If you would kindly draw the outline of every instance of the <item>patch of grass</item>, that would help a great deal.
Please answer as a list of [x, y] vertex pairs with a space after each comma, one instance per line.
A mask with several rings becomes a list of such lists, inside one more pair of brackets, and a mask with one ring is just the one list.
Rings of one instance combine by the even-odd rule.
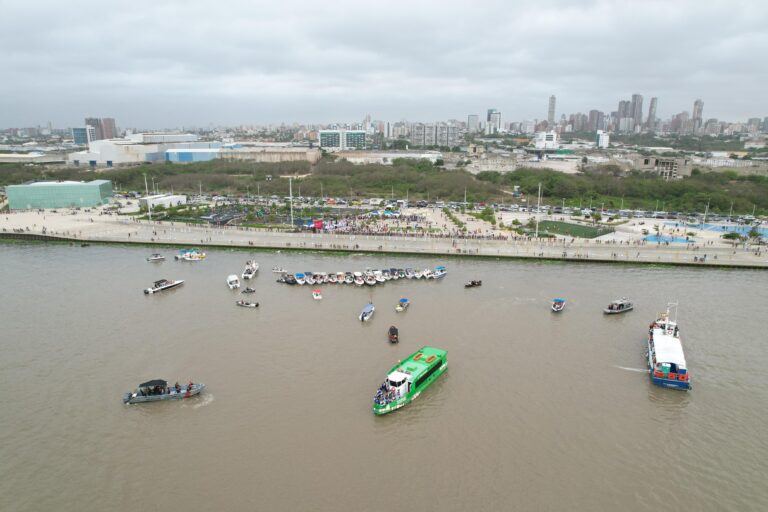
[[553, 234], [583, 238], [594, 238], [615, 231], [611, 227], [598, 227], [555, 221], [548, 221], [547, 220], [539, 222], [539, 233]]

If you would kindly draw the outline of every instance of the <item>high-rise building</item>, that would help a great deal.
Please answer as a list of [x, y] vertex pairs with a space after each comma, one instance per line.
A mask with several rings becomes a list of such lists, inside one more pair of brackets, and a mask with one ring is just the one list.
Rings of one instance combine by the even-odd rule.
[[89, 127], [84, 127], [82, 128], [72, 128], [71, 130], [74, 144], [83, 146], [87, 145], [89, 141], [88, 132]]
[[547, 120], [550, 125], [554, 125], [555, 118], [556, 104], [556, 95], [551, 95], [549, 99], [548, 110], [548, 115]]
[[634, 124], [633, 128], [642, 126], [643, 118], [643, 114], [642, 110], [643, 104], [643, 96], [639, 94], [633, 94], [631, 101], [631, 117], [633, 118]]
[[100, 140], [117, 138], [117, 131], [114, 118], [85, 118], [85, 126], [92, 126], [94, 129], [94, 138], [91, 140]]
[[496, 109], [488, 109], [487, 113], [486, 126], [485, 130], [486, 134], [492, 134], [499, 133], [502, 128], [502, 121], [501, 112]]
[[348, 130], [343, 129], [339, 130], [319, 130], [319, 141], [321, 149], [332, 150], [365, 149], [366, 133], [364, 130]]
[[102, 118], [101, 120], [102, 124], [102, 128], [104, 139], [112, 139], [117, 138], [118, 135], [114, 118]]
[[610, 138], [608, 133], [601, 130], [597, 130], [596, 135], [596, 147], [600, 149], [609, 147]]
[[97, 118], [85, 118], [85, 125], [93, 127], [95, 132], [94, 140], [102, 140], [104, 139], [101, 119]]
[[479, 115], [468, 115], [467, 130], [471, 133], [477, 133], [479, 130]]
[[647, 122], [647, 128], [652, 131], [655, 131], [656, 117], [657, 105], [658, 97], [651, 97], [650, 104]]
[[693, 131], [695, 133], [699, 131], [702, 127], [703, 121], [703, 108], [704, 104], [701, 99], [697, 99], [694, 103], [694, 105], [691, 118]]
[[617, 116], [615, 122], [615, 129], [621, 132], [632, 132], [634, 128], [633, 107], [631, 102], [626, 100], [620, 100], [618, 107]]
[[603, 112], [596, 110], [590, 110], [588, 118], [587, 127], [587, 131], [595, 131], [604, 129], [604, 119], [605, 117]]

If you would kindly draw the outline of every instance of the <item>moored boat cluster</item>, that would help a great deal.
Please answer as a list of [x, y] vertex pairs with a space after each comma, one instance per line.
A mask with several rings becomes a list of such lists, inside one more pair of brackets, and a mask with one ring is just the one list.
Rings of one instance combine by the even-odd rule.
[[372, 286], [394, 280], [405, 279], [442, 279], [447, 273], [447, 269], [443, 266], [439, 266], [434, 269], [415, 270], [411, 268], [371, 269], [364, 271], [342, 272], [331, 273], [323, 272], [311, 272], [283, 273], [277, 280], [278, 282], [292, 285], [339, 284], [344, 284], [361, 286], [365, 285]]

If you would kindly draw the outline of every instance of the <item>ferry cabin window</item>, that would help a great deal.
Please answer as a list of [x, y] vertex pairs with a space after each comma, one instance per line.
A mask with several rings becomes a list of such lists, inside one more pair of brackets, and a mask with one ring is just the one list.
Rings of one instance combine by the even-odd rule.
[[424, 382], [442, 366], [442, 360], [438, 359], [430, 369], [416, 381], [415, 386], [418, 388]]

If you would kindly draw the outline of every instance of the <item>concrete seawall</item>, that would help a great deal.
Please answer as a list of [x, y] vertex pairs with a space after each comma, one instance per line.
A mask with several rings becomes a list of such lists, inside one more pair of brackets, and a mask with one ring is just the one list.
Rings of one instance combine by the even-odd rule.
[[100, 220], [84, 219], [63, 230], [35, 226], [28, 231], [18, 227], [13, 231], [5, 228], [0, 237], [4, 239], [88, 243], [123, 243], [177, 247], [182, 246], [278, 250], [301, 250], [379, 254], [428, 255], [444, 257], [471, 257], [552, 260], [578, 262], [681, 265], [714, 268], [768, 269], [768, 256], [756, 248], [696, 247], [655, 244], [604, 243], [582, 240], [570, 243], [562, 240], [514, 240], [462, 239], [371, 235], [292, 233], [249, 228], [223, 228], [165, 222], [151, 222], [109, 218]]

